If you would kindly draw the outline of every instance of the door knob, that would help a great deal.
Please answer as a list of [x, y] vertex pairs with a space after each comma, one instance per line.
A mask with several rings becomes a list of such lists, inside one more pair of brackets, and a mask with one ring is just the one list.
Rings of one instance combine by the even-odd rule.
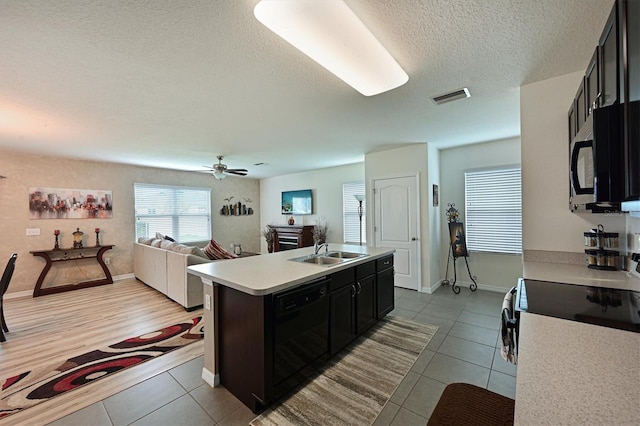
[[411, 241], [415, 241], [418, 239], [416, 237], [412, 237], [411, 240]]

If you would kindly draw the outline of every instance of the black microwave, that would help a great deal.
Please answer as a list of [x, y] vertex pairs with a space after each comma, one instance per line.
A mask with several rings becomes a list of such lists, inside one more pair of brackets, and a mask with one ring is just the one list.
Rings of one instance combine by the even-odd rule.
[[621, 133], [623, 114], [623, 106], [618, 104], [594, 109], [570, 144], [570, 211], [588, 211], [596, 213], [619, 212], [624, 197], [625, 179], [624, 150], [623, 137]]

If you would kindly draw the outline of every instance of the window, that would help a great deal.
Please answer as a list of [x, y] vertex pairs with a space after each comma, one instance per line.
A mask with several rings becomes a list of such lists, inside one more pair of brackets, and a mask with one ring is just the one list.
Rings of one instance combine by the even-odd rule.
[[136, 240], [140, 237], [153, 237], [157, 232], [171, 237], [181, 243], [211, 240], [211, 190], [206, 188], [194, 188], [134, 183], [136, 234]]
[[362, 236], [362, 243], [366, 244], [366, 199], [362, 203], [362, 221], [360, 221], [359, 212], [359, 203], [355, 196], [356, 195], [365, 197], [365, 183], [347, 183], [343, 185], [343, 231], [345, 243], [360, 243], [360, 231]]
[[521, 170], [519, 166], [506, 168], [465, 172], [465, 207], [467, 238], [467, 247], [469, 251], [517, 254], [522, 254], [522, 233]]

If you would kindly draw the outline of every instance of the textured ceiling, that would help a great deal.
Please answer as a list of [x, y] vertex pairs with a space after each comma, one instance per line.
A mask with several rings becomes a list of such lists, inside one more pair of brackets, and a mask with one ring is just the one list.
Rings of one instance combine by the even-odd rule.
[[[127, 1], [0, 0], [0, 149], [190, 170], [216, 162], [216, 154], [223, 154], [228, 167], [249, 169], [249, 177], [263, 177], [363, 161], [365, 153], [409, 143], [428, 142], [444, 147], [519, 136], [519, 85], [585, 69], [614, 0], [346, 0], [349, 5], [409, 74], [408, 83], [393, 91], [366, 98], [263, 27], [252, 15], [257, 0], [131, 0]], [[437, 107], [429, 98], [462, 87], [469, 87], [473, 97]]]

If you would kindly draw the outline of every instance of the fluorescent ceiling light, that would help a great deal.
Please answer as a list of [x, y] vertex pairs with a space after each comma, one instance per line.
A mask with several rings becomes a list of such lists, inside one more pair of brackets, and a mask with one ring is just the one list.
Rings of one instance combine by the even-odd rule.
[[254, 9], [254, 15], [264, 25], [365, 96], [371, 96], [397, 88], [407, 82], [409, 77], [406, 73], [354, 13], [343, 0], [261, 0]]

